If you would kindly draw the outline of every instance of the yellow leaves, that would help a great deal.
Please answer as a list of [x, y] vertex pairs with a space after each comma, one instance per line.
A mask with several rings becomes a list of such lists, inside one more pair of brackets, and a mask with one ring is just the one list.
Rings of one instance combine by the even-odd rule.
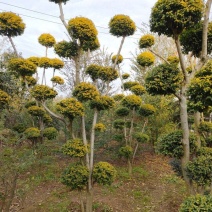
[[78, 17], [71, 19], [68, 23], [68, 29], [71, 34], [72, 34], [75, 39], [79, 39], [82, 44], [85, 41], [92, 41], [96, 40], [96, 37], [98, 33], [95, 27], [95, 26], [91, 20], [87, 18], [83, 17]]
[[10, 97], [9, 96], [7, 93], [2, 90], [0, 90], [0, 105], [1, 107], [8, 104], [9, 102]]
[[120, 37], [124, 37], [128, 36], [133, 35], [136, 29], [136, 27], [135, 23], [131, 20], [129, 16], [120, 14], [119, 15], [115, 15], [110, 21], [109, 23], [110, 33], [115, 36]]
[[14, 13], [10, 12], [3, 12], [1, 13], [0, 14], [0, 34], [4, 36], [7, 36], [12, 37], [17, 36], [23, 34], [25, 27], [25, 25], [20, 17]]
[[155, 56], [150, 52], [145, 51], [145, 52], [140, 53], [137, 57], [137, 61], [139, 65], [145, 67], [145, 66], [149, 66], [153, 64], [155, 60]]
[[55, 83], [60, 85], [64, 84], [64, 82], [63, 78], [62, 78], [58, 76], [53, 76], [55, 77], [51, 78], [51, 81]]
[[56, 42], [54, 37], [50, 34], [46, 33], [44, 33], [40, 35], [38, 39], [38, 42], [42, 45], [46, 47], [53, 47], [53, 46]]
[[140, 49], [144, 48], [148, 48], [152, 46], [153, 44], [154, 46], [155, 41], [154, 36], [149, 34], [142, 36], [139, 41], [139, 47]]

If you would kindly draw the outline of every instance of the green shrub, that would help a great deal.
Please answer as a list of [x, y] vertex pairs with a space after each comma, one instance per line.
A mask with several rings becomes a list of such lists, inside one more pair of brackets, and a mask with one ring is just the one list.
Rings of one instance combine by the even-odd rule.
[[206, 155], [201, 155], [188, 163], [187, 168], [187, 173], [190, 179], [194, 180], [199, 186], [210, 185], [212, 182], [212, 156], [210, 155], [204, 156]]
[[130, 111], [127, 107], [122, 107], [118, 108], [115, 112], [117, 116], [122, 117], [128, 116]]
[[149, 140], [149, 136], [146, 134], [139, 132], [138, 132], [133, 135], [137, 142], [142, 143], [147, 143]]
[[142, 102], [142, 101], [141, 97], [137, 96], [133, 94], [131, 95], [129, 95], [125, 97], [122, 101], [122, 105], [132, 110], [133, 109], [138, 109], [140, 106]]
[[212, 131], [212, 123], [210, 122], [201, 122], [198, 128], [200, 133], [201, 131], [203, 133], [204, 132], [211, 133]]
[[124, 90], [127, 90], [136, 85], [139, 85], [139, 82], [133, 81], [129, 81], [124, 83], [123, 82]]
[[[183, 155], [183, 151], [182, 136], [182, 132], [183, 131], [179, 130], [167, 134], [163, 136], [157, 141], [156, 146], [157, 151], [164, 155], [166, 155], [177, 158], [181, 158]], [[193, 153], [194, 153], [197, 148], [195, 135], [191, 134], [189, 139], [190, 145], [190, 152]]]
[[138, 111], [139, 115], [145, 117], [147, 117], [155, 113], [156, 111], [155, 107], [153, 105], [149, 104], [144, 104], [140, 105], [140, 107]]
[[128, 159], [132, 156], [133, 152], [133, 150], [131, 146], [127, 145], [128, 146], [121, 147], [119, 150], [119, 154], [120, 156]]
[[119, 141], [120, 142], [124, 140], [124, 135], [122, 134], [115, 134], [114, 136], [113, 134], [113, 138], [115, 141]]
[[134, 94], [139, 96], [143, 95], [146, 91], [144, 87], [141, 85], [134, 85], [136, 86], [132, 86], [130, 89], [130, 91], [134, 93]]
[[43, 136], [49, 139], [50, 140], [52, 140], [56, 138], [58, 134], [58, 131], [53, 127], [47, 127], [49, 128], [45, 128], [43, 131]]
[[211, 195], [207, 195], [207, 196], [197, 194], [196, 196], [191, 196], [185, 199], [183, 203], [181, 204], [179, 212], [211, 212], [212, 210], [212, 197]]
[[106, 162], [98, 162], [98, 163], [94, 165], [93, 174], [94, 183], [95, 182], [99, 183], [97, 184], [106, 185], [111, 185], [115, 178], [117, 174], [117, 172], [114, 167], [110, 164]]
[[206, 156], [210, 156], [208, 155], [212, 156], [212, 148], [208, 147], [200, 147], [202, 148], [198, 149], [197, 154], [198, 156], [202, 156], [202, 155]]
[[100, 132], [104, 132], [106, 129], [105, 125], [102, 123], [97, 123], [94, 128], [96, 132], [97, 131]]
[[66, 168], [62, 175], [61, 180], [62, 183], [67, 186], [72, 190], [81, 190], [86, 187], [86, 186], [88, 182], [89, 171], [88, 170], [86, 167], [78, 164], [73, 164]]
[[31, 115], [36, 116], [43, 116], [45, 112], [46, 111], [42, 108], [38, 106], [30, 106], [30, 108], [29, 106], [27, 110]]

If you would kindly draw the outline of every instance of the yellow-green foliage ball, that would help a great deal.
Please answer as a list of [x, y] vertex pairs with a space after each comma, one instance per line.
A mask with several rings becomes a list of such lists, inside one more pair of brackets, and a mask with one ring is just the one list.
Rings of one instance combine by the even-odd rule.
[[118, 14], [120, 15], [115, 15], [110, 21], [109, 23], [110, 33], [115, 36], [120, 37], [124, 37], [128, 36], [133, 35], [136, 29], [136, 25], [135, 25], [134, 21], [132, 21], [130, 17], [126, 15]]
[[138, 83], [140, 82], [133, 81], [129, 81], [124, 83], [123, 82], [124, 90], [128, 90], [132, 87], [140, 84]]
[[92, 41], [96, 40], [96, 37], [98, 33], [94, 24], [90, 19], [83, 17], [76, 17], [72, 19], [68, 22], [68, 29], [69, 31], [75, 39], [79, 39], [82, 45], [84, 41]]
[[206, 133], [212, 133], [212, 123], [210, 122], [205, 121], [200, 123], [198, 128], [199, 130], [199, 132]]
[[154, 63], [155, 59], [154, 55], [150, 52], [146, 52], [148, 51], [140, 53], [137, 57], [137, 61], [139, 65], [143, 67], [147, 67], [152, 65]]
[[64, 62], [61, 60], [57, 58], [53, 58], [52, 60], [51, 58], [51, 67], [55, 69], [60, 69], [64, 67]]
[[121, 119], [116, 119], [113, 123], [113, 127], [116, 129], [120, 129], [120, 130], [124, 128], [125, 124], [125, 121]]
[[156, 111], [155, 107], [153, 105], [149, 104], [142, 104], [139, 109], [138, 112], [141, 116], [146, 117], [151, 115], [155, 113]]
[[76, 117], [78, 116], [82, 116], [84, 113], [84, 108], [81, 102], [80, 102], [74, 98], [66, 98], [68, 99], [64, 99], [56, 104], [56, 109], [62, 114], [72, 120]]
[[130, 89], [130, 92], [131, 90], [134, 94], [139, 96], [142, 95], [146, 92], [145, 88], [141, 85], [134, 85], [136, 86], [132, 86]]
[[122, 107], [118, 108], [115, 112], [117, 116], [124, 117], [129, 115], [130, 111], [127, 107]]
[[102, 110], [107, 110], [113, 107], [115, 103], [113, 98], [109, 96], [99, 96], [97, 97], [90, 102], [90, 106], [92, 109], [95, 108], [99, 111]]
[[34, 77], [30, 76], [26, 76], [25, 78], [27, 82], [28, 86], [32, 86], [36, 85], [37, 81]]
[[135, 109], [133, 108], [137, 109], [139, 108], [142, 102], [142, 101], [141, 97], [137, 96], [133, 94], [131, 95], [129, 95], [125, 97], [122, 101], [123, 106], [124, 106], [130, 109]]
[[10, 98], [8, 94], [2, 90], [0, 90], [0, 106], [2, 107], [6, 105], [8, 105], [9, 101]]
[[48, 86], [44, 85], [36, 85], [32, 88], [31, 93], [31, 95], [36, 99], [39, 101], [41, 101], [49, 99], [53, 99], [57, 94], [57, 92], [53, 89]]
[[55, 83], [60, 85], [64, 84], [64, 79], [59, 76], [55, 76], [51, 78], [51, 81]]
[[36, 101], [27, 101], [25, 104], [25, 108], [27, 108], [27, 109], [32, 106], [36, 106]]
[[66, 155], [70, 156], [71, 157], [77, 157], [81, 158], [85, 156], [88, 151], [88, 147], [84, 145], [82, 140], [77, 138], [76, 139], [68, 140], [62, 147], [62, 152]]
[[96, 87], [90, 83], [84, 82], [80, 83], [75, 87], [75, 88], [73, 92], [73, 96], [74, 96], [80, 101], [86, 101], [95, 99], [98, 95], [99, 97], [99, 93]]
[[36, 72], [36, 68], [37, 68], [35, 64], [27, 59], [19, 58], [13, 58], [9, 61], [9, 65], [8, 68], [12, 71], [16, 72], [23, 77], [26, 76], [31, 76]]
[[94, 165], [93, 173], [93, 177], [94, 181], [95, 182], [102, 185], [111, 185], [115, 179], [117, 172], [113, 166], [107, 162], [98, 162], [98, 163]]
[[[123, 56], [119, 54], [117, 61], [117, 64], [120, 64], [123, 60]], [[115, 63], [115, 61], [117, 57], [117, 55], [114, 55], [112, 58], [112, 63]]]
[[104, 81], [106, 82], [110, 82], [118, 78], [118, 74], [117, 70], [114, 69], [114, 68], [107, 66], [109, 67], [102, 67], [98, 74], [99, 78]]
[[148, 48], [154, 45], [155, 41], [154, 36], [149, 34], [142, 36], [139, 41], [139, 47], [140, 49], [147, 48]]
[[3, 36], [7, 36], [12, 37], [17, 36], [23, 34], [25, 28], [25, 24], [23, 23], [22, 18], [15, 14], [16, 13], [8, 12], [1, 12], [0, 15], [0, 34]]
[[77, 43], [64, 41], [63, 41], [56, 43], [54, 46], [54, 50], [56, 54], [60, 57], [65, 58], [69, 58], [74, 57], [78, 55], [78, 48]]
[[52, 118], [51, 117], [51, 116], [46, 113], [43, 115], [43, 120], [45, 124], [48, 124], [53, 122]]
[[46, 111], [42, 108], [38, 106], [32, 106], [27, 109], [30, 114], [34, 116], [43, 116], [45, 112]]
[[39, 62], [40, 58], [38, 57], [33, 56], [26, 59], [30, 61], [33, 63], [37, 66], [39, 65]]
[[102, 66], [95, 64], [90, 64], [86, 69], [86, 74], [88, 74], [92, 79], [94, 82], [97, 78], [98, 80], [99, 74], [100, 70], [101, 72]]
[[87, 50], [93, 51], [97, 50], [100, 46], [100, 44], [98, 38], [97, 38], [94, 40], [84, 41], [82, 45], [82, 49], [85, 51], [89, 51]]
[[133, 152], [133, 150], [131, 146], [127, 145], [128, 146], [121, 147], [119, 150], [119, 154], [120, 156], [128, 159], [132, 156]]
[[96, 132], [97, 131], [100, 132], [104, 132], [106, 129], [105, 125], [102, 123], [97, 123], [94, 128]]
[[169, 56], [167, 59], [167, 61], [171, 64], [176, 64], [176, 66], [179, 62], [179, 58], [176, 56]]
[[56, 42], [55, 39], [51, 34], [47, 33], [44, 33], [40, 35], [38, 39], [38, 42], [42, 45], [49, 48], [53, 47]]
[[24, 132], [24, 133], [26, 137], [26, 138], [31, 139], [40, 137], [40, 130], [38, 128], [32, 127], [31, 128], [27, 128]]
[[131, 75], [127, 73], [123, 73], [125, 74], [122, 74], [122, 79], [128, 79], [130, 76]]
[[58, 134], [57, 128], [56, 130], [54, 127], [47, 127], [49, 128], [45, 128], [43, 131], [43, 136], [47, 138], [48, 140], [52, 140], [56, 138]]
[[86, 166], [81, 165], [77, 164], [73, 164], [75, 165], [71, 165], [67, 168], [65, 170], [62, 175], [61, 180], [62, 183], [67, 186], [72, 190], [76, 190], [78, 191], [83, 189], [87, 186], [88, 182], [89, 172]]
[[149, 136], [146, 134], [139, 132], [135, 133], [133, 136], [136, 140], [137, 142], [142, 143], [147, 143], [149, 140]]
[[117, 95], [113, 95], [112, 98], [116, 101], [120, 101], [126, 96], [123, 94], [115, 94]]
[[51, 59], [47, 57], [41, 57], [39, 61], [39, 65], [38, 66], [42, 68], [48, 68], [52, 67]]

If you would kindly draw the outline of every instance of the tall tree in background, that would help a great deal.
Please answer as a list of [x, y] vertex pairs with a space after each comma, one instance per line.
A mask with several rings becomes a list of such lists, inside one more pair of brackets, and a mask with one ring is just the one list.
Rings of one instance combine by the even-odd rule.
[[[174, 39], [178, 54], [180, 65], [180, 69], [178, 69], [177, 64], [169, 61], [154, 68], [148, 75], [146, 79], [146, 86], [149, 93], [154, 95], [159, 94], [167, 95], [168, 94], [173, 94], [179, 99], [180, 114], [181, 126], [183, 134], [182, 142], [184, 152], [181, 161], [183, 176], [188, 187], [191, 188], [190, 183], [191, 183], [186, 173], [186, 166], [190, 159], [189, 131], [187, 107], [187, 95], [186, 93], [191, 79], [193, 78], [196, 71], [200, 70], [207, 60], [207, 35], [210, 9], [212, 0], [208, 0], [205, 4], [202, 0], [189, 0], [185, 1], [181, 0], [175, 0], [171, 1], [167, 0], [158, 0], [152, 10], [150, 21], [150, 28], [152, 32], [165, 35]], [[201, 49], [196, 63], [192, 65], [191, 71], [188, 73], [187, 69], [188, 65], [188, 61], [185, 60], [185, 56], [183, 55], [180, 41], [180, 37], [183, 32], [189, 28], [193, 28], [200, 23], [203, 15], [204, 15], [203, 24]], [[193, 50], [191, 45], [191, 55]], [[163, 76], [167, 79], [164, 81]]]

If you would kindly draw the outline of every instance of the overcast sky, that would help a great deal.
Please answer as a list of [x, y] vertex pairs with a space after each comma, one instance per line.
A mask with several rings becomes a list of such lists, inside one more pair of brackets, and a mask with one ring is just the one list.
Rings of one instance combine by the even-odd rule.
[[[0, 0], [0, 11], [11, 11], [20, 15], [27, 26], [23, 35], [15, 38], [14, 39], [15, 44], [19, 52], [22, 52], [23, 57], [36, 56], [44, 56], [45, 49], [38, 42], [38, 37], [43, 33], [50, 33], [55, 37], [56, 41], [67, 40], [66, 31], [59, 18], [59, 9], [58, 5], [47, 0]], [[110, 20], [114, 15], [121, 14], [128, 15], [136, 23], [137, 27], [141, 27], [143, 22], [148, 23], [151, 10], [156, 0], [116, 0], [70, 0], [63, 6], [65, 18], [68, 20], [77, 16], [81, 16], [86, 17], [92, 20], [96, 26], [99, 33], [98, 36], [101, 46], [102, 47], [108, 48], [108, 52], [116, 54], [120, 43], [120, 39], [110, 35], [109, 33], [108, 24]], [[135, 52], [136, 44], [141, 35], [139, 28], [134, 35], [126, 39], [121, 54], [126, 58], [130, 57], [130, 52]], [[49, 57], [55, 57], [53, 50], [52, 48], [49, 52]]]

